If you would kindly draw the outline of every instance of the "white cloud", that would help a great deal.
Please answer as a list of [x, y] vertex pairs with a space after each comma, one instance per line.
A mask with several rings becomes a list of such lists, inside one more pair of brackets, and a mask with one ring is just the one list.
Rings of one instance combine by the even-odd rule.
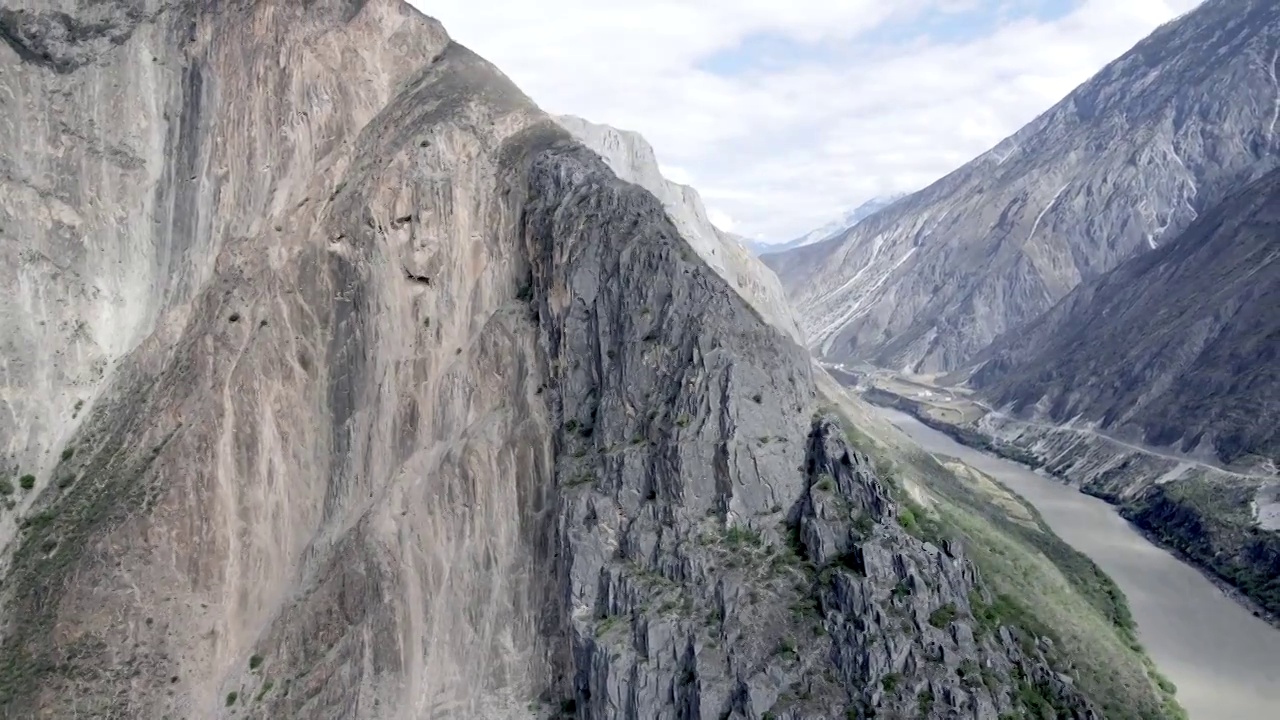
[[709, 207], [707, 211], [709, 220], [717, 227], [727, 232], [734, 232], [737, 224], [730, 215], [714, 207]]
[[683, 168], [678, 166], [659, 164], [659, 170], [665, 178], [679, 184], [690, 185], [694, 184], [694, 179], [693, 175]]
[[[1040, 21], [1023, 15], [962, 41], [931, 41], [906, 37], [893, 42], [881, 38], [888, 28], [946, 13], [948, 19], [1001, 0], [707, 0], [636, 2], [632, 0], [414, 0], [416, 6], [443, 22], [452, 36], [495, 63], [545, 109], [638, 131], [652, 143], [670, 179], [695, 185], [719, 220], [733, 219], [737, 233], [779, 240], [797, 236], [873, 196], [921, 188], [1011, 134], [1163, 22], [1194, 6], [1199, 0], [1073, 0], [1073, 10], [1056, 20]], [[707, 60], [761, 34], [784, 39], [803, 52], [782, 57], [782, 65], [725, 74], [704, 70]]]

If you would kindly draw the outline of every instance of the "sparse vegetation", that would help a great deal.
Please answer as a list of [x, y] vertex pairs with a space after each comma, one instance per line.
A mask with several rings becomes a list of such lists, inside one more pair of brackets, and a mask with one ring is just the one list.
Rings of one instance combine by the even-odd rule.
[[[1033, 644], [1038, 636], [1053, 641], [1048, 660], [1056, 668], [1068, 667], [1078, 687], [1098, 704], [1104, 717], [1149, 720], [1184, 717], [1141, 649], [1126, 601], [1114, 583], [1091, 561], [1067, 545], [1048, 528], [1032, 506], [987, 477], [979, 483], [942, 465], [933, 456], [916, 450], [883, 445], [846, 421], [844, 425], [849, 442], [875, 462], [877, 475], [890, 490], [899, 506], [899, 523], [912, 534], [941, 546], [943, 538], [961, 539], [968, 557], [977, 565], [989, 593], [976, 591], [968, 598], [977, 635], [989, 634], [1007, 625], [1023, 643]], [[965, 668], [965, 682], [999, 687], [1010, 682], [980, 668]], [[965, 614], [959, 606], [933, 612], [930, 623], [945, 626]], [[927, 489], [929, 504], [927, 509], [915, 501], [907, 488]], [[1037, 688], [1026, 690], [1026, 702], [1035, 707]], [[892, 593], [898, 597], [910, 591], [901, 584]]]
[[0, 479], [0, 495], [9, 496], [13, 494], [15, 489], [11, 481], [6, 478]]
[[955, 619], [957, 615], [957, 607], [952, 603], [948, 603], [932, 612], [929, 618], [929, 623], [937, 628], [943, 629], [950, 625]]
[[739, 526], [735, 526], [728, 529], [725, 534], [725, 542], [731, 547], [736, 547], [749, 546], [758, 547], [763, 545], [764, 541], [760, 533], [752, 529]]
[[788, 638], [783, 638], [779, 643], [775, 651], [775, 655], [785, 658], [795, 657], [796, 653], [796, 645]]
[[932, 690], [926, 688], [917, 695], [917, 704], [919, 713], [919, 717], [926, 717], [932, 709], [935, 699]]
[[901, 507], [897, 519], [899, 525], [909, 532], [914, 532], [918, 530], [918, 523], [914, 511], [909, 507]]
[[1122, 507], [1122, 514], [1162, 543], [1175, 549], [1203, 566], [1272, 613], [1280, 614], [1280, 532], [1259, 529], [1249, 511], [1256, 487], [1247, 483], [1208, 482], [1195, 478], [1182, 478], [1166, 484], [1154, 486]]

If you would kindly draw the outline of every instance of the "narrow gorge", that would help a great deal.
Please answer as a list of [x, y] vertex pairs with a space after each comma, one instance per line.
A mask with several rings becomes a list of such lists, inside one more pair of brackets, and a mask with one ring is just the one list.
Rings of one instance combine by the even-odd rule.
[[[965, 474], [899, 444], [815, 367], [791, 331], [768, 324], [750, 290], [727, 282], [695, 252], [678, 218], [647, 190], [622, 180], [483, 59], [451, 40], [441, 25], [396, 0], [17, 0], [0, 6], [0, 282], [10, 290], [0, 307], [0, 450], [10, 486], [1, 518], [0, 715], [6, 718], [777, 718], [1176, 717], [1181, 711], [1135, 641], [1123, 601], [1101, 573], [1042, 528], [1026, 533], [976, 499]], [[1048, 617], [1032, 599], [1013, 596], [1019, 575], [999, 557], [1032, 558], [1070, 614]]]

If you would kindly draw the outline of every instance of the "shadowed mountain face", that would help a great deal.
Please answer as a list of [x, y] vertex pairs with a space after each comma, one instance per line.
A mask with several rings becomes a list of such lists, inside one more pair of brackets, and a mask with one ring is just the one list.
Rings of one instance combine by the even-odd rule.
[[637, 133], [597, 124], [572, 116], [559, 116], [554, 119], [579, 141], [598, 154], [619, 178], [637, 184], [657, 197], [682, 236], [704, 262], [731, 285], [767, 322], [791, 336], [797, 343], [803, 343], [798, 326], [781, 285], [774, 273], [743, 246], [739, 239], [715, 227], [711, 222], [697, 190], [671, 181], [662, 176], [653, 149], [643, 137]]
[[1182, 451], [1200, 451], [1224, 462], [1254, 459], [1280, 464], [1280, 171], [1274, 171], [1222, 202], [1167, 245], [1126, 262], [1098, 279], [1081, 285], [1049, 312], [1025, 328], [997, 340], [970, 381], [994, 403], [1057, 421], [1086, 421], [1154, 446], [1176, 445]]
[[[3, 284], [0, 441], [5, 473], [0, 594], [0, 714], [7, 718], [520, 718], [833, 718], [864, 715], [975, 719], [1046, 707], [1075, 719], [1101, 716], [1041, 635], [986, 585], [958, 542], [926, 533], [891, 471], [848, 442], [838, 419], [824, 409], [807, 354], [768, 324], [693, 251], [658, 198], [618, 178], [483, 60], [451, 41], [441, 27], [398, 1], [30, 2], [0, 13], [0, 280]], [[1107, 701], [1153, 710], [1165, 702], [1132, 649], [1113, 663], [1126, 684]]]
[[1230, 193], [1274, 168], [1280, 155], [1278, 48], [1280, 44], [1280, 6], [1270, 0], [1208, 0], [1192, 13], [1161, 28], [1028, 126], [967, 166], [828, 241], [766, 258], [787, 288], [795, 306], [806, 308], [803, 330], [820, 355], [836, 359], [860, 359], [896, 369], [929, 372], [961, 368], [997, 336], [1039, 316], [1081, 282], [1094, 279], [1125, 260], [1169, 241]]

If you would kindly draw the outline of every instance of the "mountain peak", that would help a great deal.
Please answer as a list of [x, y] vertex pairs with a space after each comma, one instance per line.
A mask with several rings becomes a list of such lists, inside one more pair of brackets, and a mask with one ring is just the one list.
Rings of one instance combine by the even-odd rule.
[[922, 373], [958, 369], [998, 335], [1035, 318], [1081, 282], [1096, 277], [1181, 230], [1230, 191], [1271, 170], [1280, 160], [1275, 111], [1280, 105], [1274, 38], [1280, 30], [1280, 4], [1266, 0], [1211, 2], [1161, 28], [1028, 125], [979, 158], [858, 225], [837, 240], [768, 256], [797, 306], [806, 307], [805, 330], [818, 354], [834, 359], [857, 359]]

